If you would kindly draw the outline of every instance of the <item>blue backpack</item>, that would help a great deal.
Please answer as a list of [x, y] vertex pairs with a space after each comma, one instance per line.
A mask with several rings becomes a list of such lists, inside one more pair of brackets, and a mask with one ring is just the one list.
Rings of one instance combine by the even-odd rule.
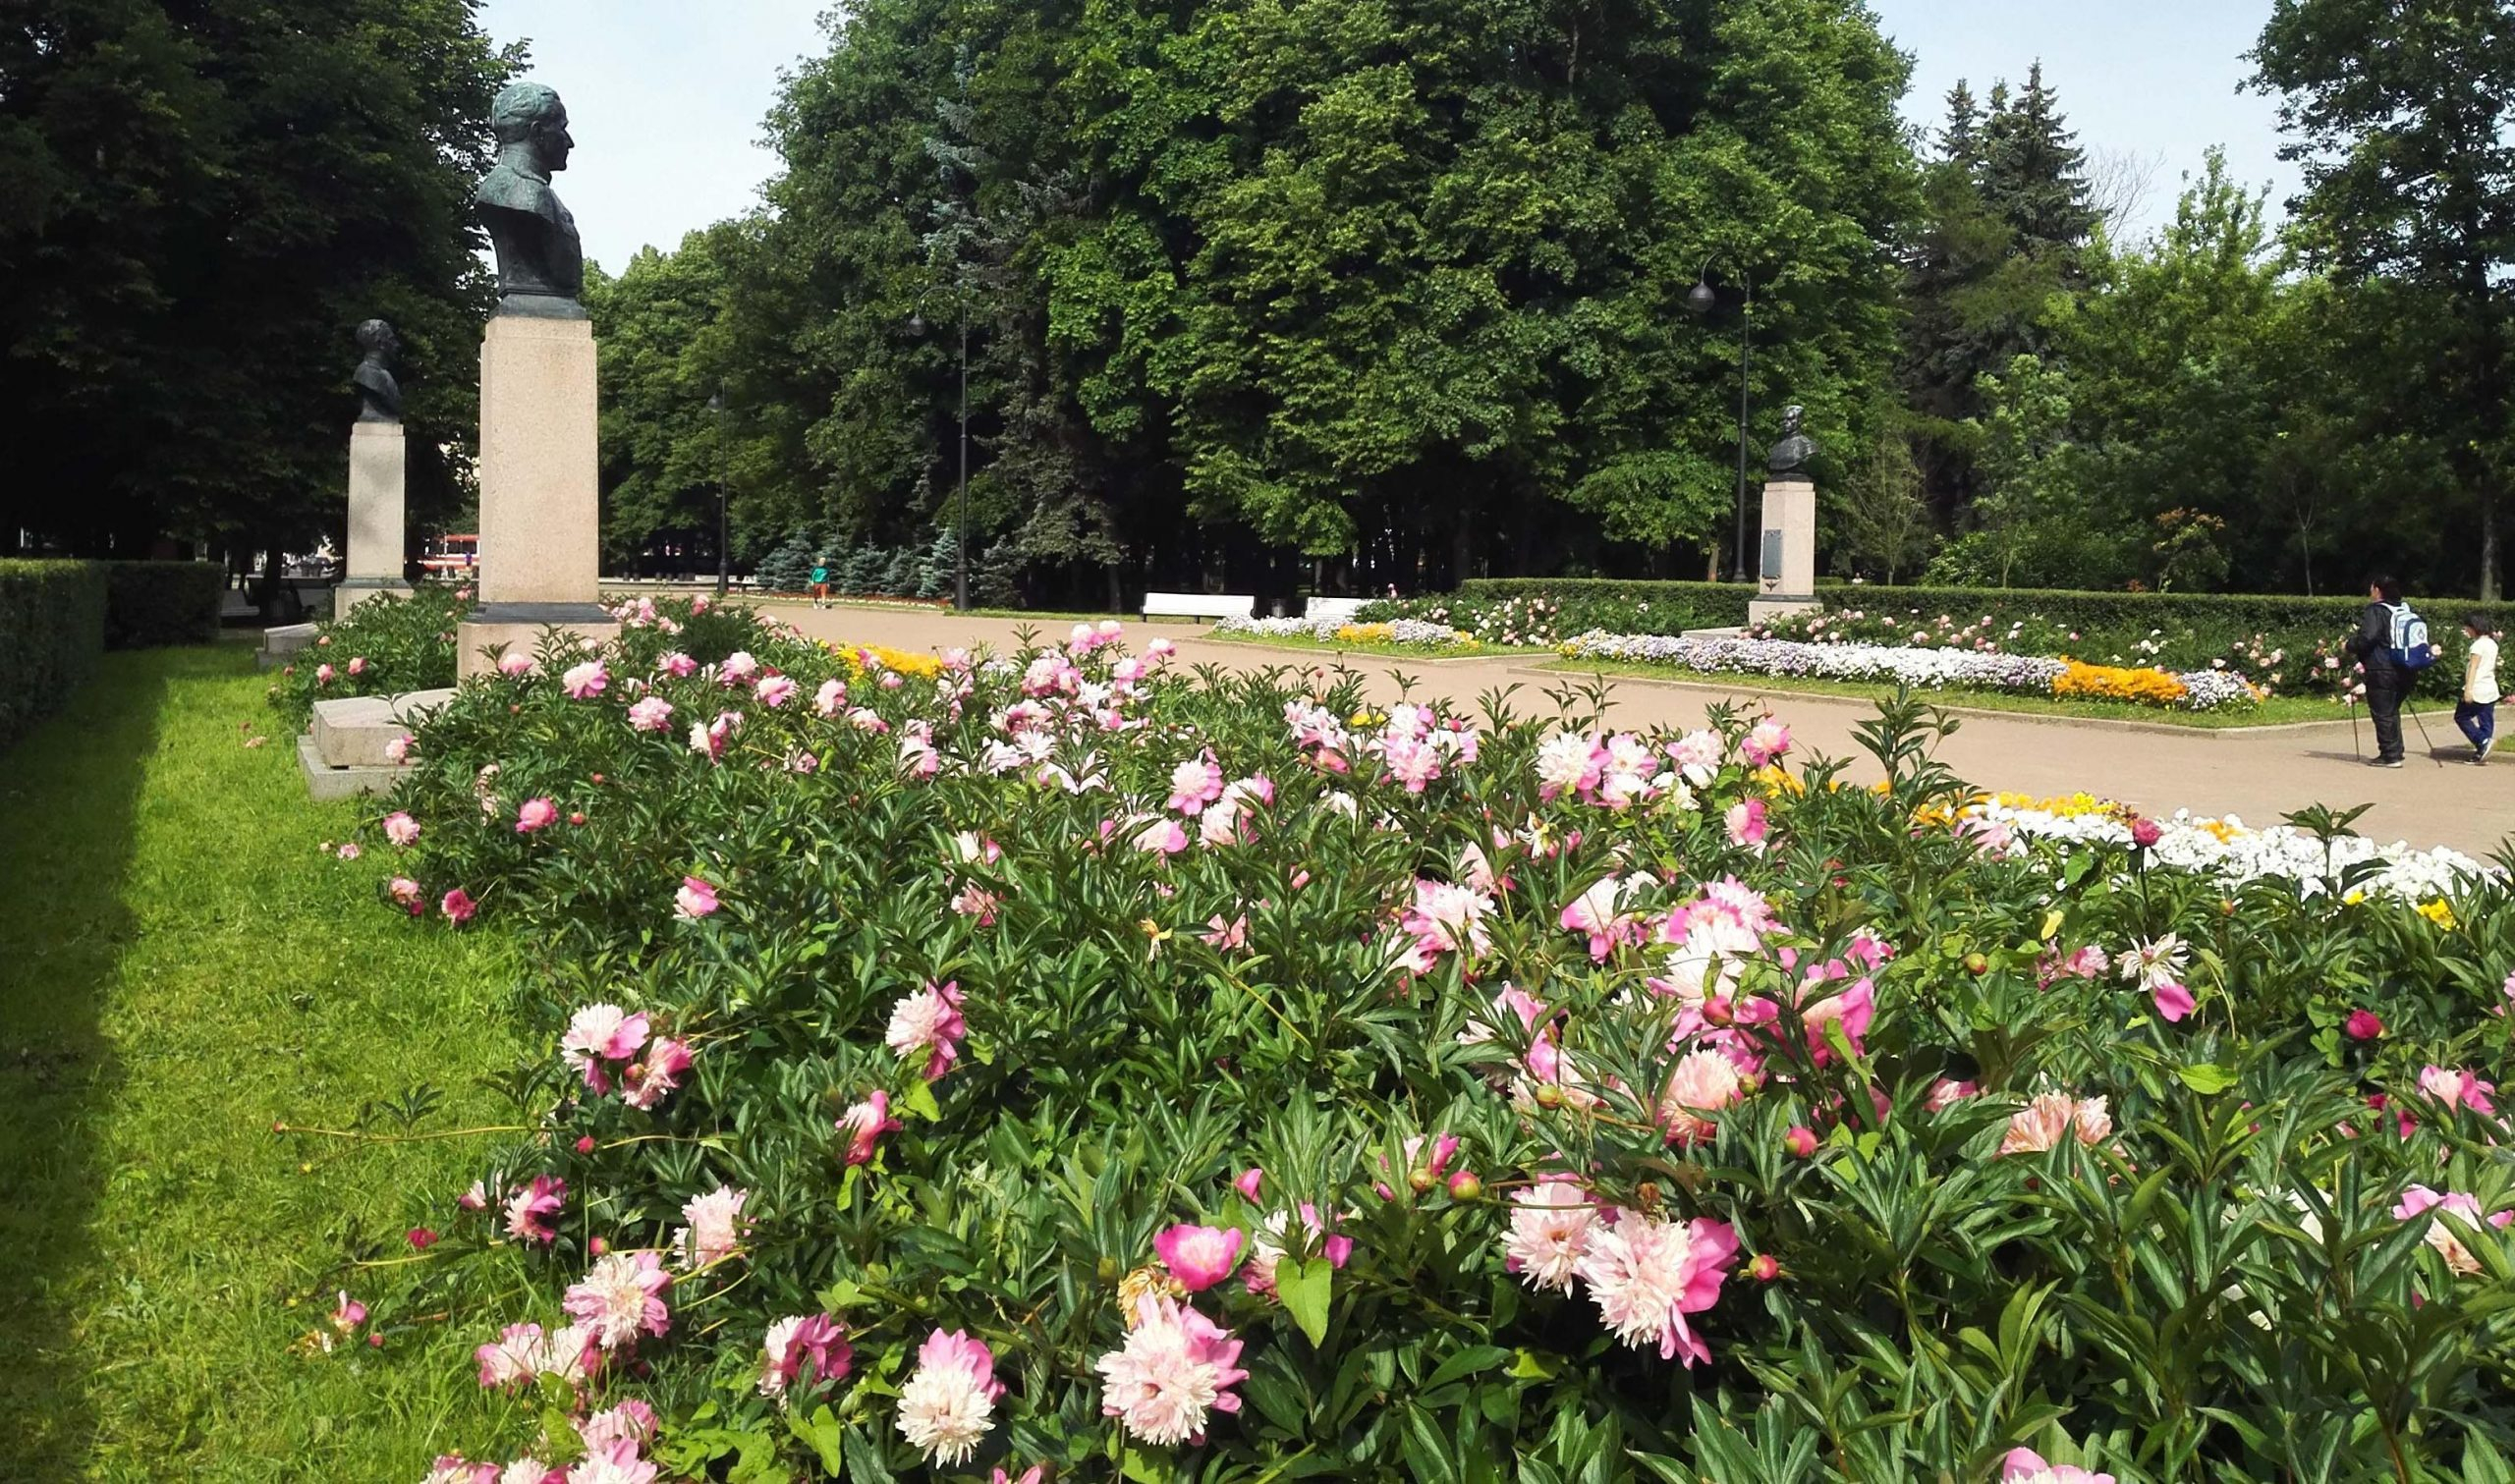
[[2437, 647], [2432, 643], [2428, 624], [2404, 601], [2390, 606], [2389, 656], [2393, 664], [2402, 670], [2415, 672], [2431, 667], [2439, 657]]

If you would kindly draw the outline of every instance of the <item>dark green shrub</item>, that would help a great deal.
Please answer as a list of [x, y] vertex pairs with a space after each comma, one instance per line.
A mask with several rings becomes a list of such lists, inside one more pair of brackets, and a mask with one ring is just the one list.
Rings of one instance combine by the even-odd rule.
[[207, 643], [216, 641], [226, 575], [218, 565], [195, 562], [111, 561], [100, 563], [105, 584], [104, 643], [108, 650]]
[[61, 706], [71, 692], [92, 675], [104, 642], [107, 581], [98, 564], [62, 561], [0, 561], [0, 745], [13, 741]]
[[457, 656], [456, 626], [473, 605], [471, 587], [421, 582], [408, 599], [387, 593], [368, 597], [343, 618], [319, 625], [316, 642], [299, 652], [270, 687], [272, 703], [297, 725], [304, 725], [315, 701], [369, 694], [392, 695], [454, 686]]

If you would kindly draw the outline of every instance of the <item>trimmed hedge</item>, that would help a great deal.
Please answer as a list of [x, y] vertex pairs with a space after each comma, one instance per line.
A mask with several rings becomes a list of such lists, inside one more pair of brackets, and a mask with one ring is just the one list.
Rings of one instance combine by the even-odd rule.
[[63, 704], [73, 690], [92, 675], [103, 646], [106, 605], [106, 577], [95, 563], [0, 560], [0, 744], [11, 742]]
[[226, 577], [223, 568], [209, 563], [163, 561], [111, 561], [100, 563], [105, 580], [104, 645], [111, 650], [216, 642]]

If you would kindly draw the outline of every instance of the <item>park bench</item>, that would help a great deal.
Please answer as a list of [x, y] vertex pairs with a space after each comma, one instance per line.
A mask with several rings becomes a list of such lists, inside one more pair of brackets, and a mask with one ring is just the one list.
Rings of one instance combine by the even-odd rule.
[[1165, 618], [1193, 618], [1197, 619], [1249, 618], [1254, 613], [1256, 598], [1252, 595], [1146, 592], [1144, 597], [1141, 610], [1145, 619]]
[[1341, 625], [1355, 622], [1362, 607], [1370, 600], [1363, 598], [1312, 596], [1307, 602], [1306, 617], [1313, 622], [1333, 622]]

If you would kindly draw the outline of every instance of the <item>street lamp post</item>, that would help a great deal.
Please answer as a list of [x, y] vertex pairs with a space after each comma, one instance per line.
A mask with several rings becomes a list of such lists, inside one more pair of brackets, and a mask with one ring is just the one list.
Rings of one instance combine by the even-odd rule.
[[[968, 582], [968, 516], [967, 505], [969, 470], [969, 320], [966, 291], [959, 301], [959, 341], [958, 477], [955, 500], [955, 609], [966, 612], [970, 606]], [[922, 336], [926, 329], [921, 313], [913, 313], [908, 329], [912, 335]]]
[[715, 460], [718, 502], [718, 570], [715, 592], [720, 598], [728, 593], [730, 582], [729, 520], [726, 477], [725, 423], [726, 403], [720, 388], [709, 400], [708, 406], [716, 418]]
[[1737, 273], [1744, 292], [1744, 315], [1740, 332], [1739, 394], [1735, 525], [1734, 579], [1753, 580], [1748, 547], [1747, 521], [1749, 470], [1750, 379], [1754, 299], [1754, 286], [1751, 274], [1730, 254], [1716, 251], [1705, 259], [1697, 284], [1687, 295], [1684, 303], [1690, 312], [1706, 319], [1718, 304], [1718, 295], [1708, 284], [1706, 272], [1714, 259], [1725, 259]]

